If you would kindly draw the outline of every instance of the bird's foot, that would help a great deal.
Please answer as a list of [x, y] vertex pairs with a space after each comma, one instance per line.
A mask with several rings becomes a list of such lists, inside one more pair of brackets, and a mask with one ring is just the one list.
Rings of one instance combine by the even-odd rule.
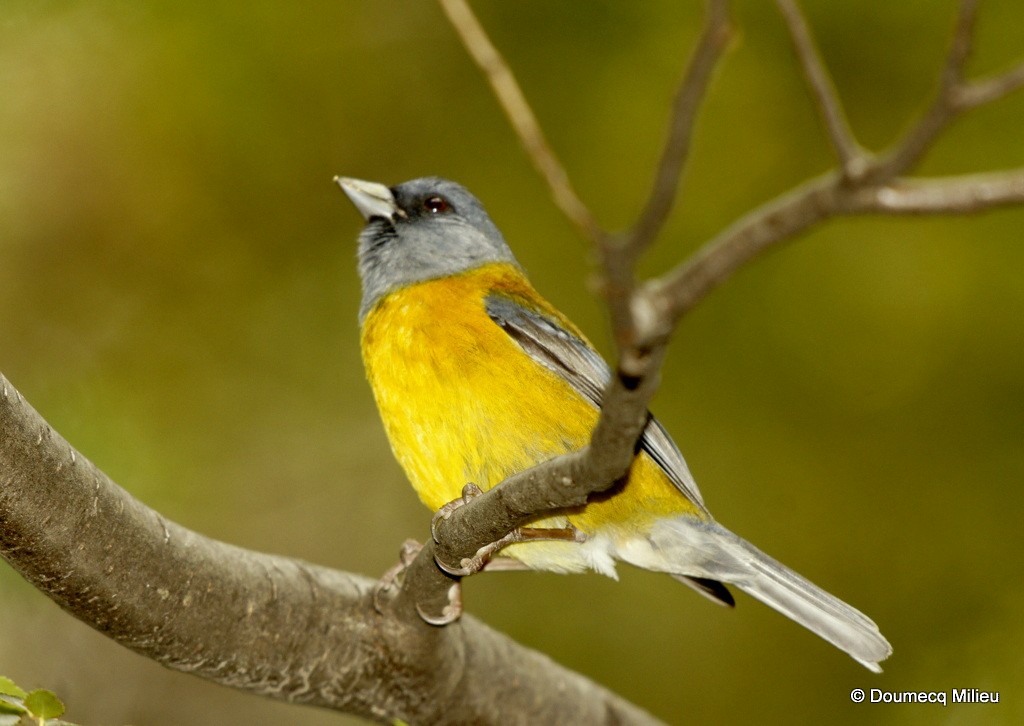
[[[492, 559], [499, 551], [512, 544], [541, 540], [554, 541], [565, 541], [581, 543], [587, 540], [586, 535], [571, 525], [561, 528], [541, 528], [521, 527], [511, 531], [503, 537], [480, 548], [472, 557], [464, 558], [456, 565], [446, 562], [435, 554], [435, 563], [445, 572], [456, 577], [465, 577], [476, 573], [487, 568], [495, 570], [529, 569], [524, 566], [512, 564], [517, 561], [507, 558]], [[439, 542], [436, 527], [440, 521], [448, 519], [455, 510], [460, 508], [482, 493], [479, 487], [472, 483], [467, 483], [463, 489], [462, 496], [442, 506], [434, 516], [431, 523], [431, 532], [435, 543]]]
[[438, 543], [438, 538], [436, 530], [437, 525], [440, 521], [447, 520], [453, 512], [469, 503], [474, 498], [481, 495], [484, 492], [475, 484], [471, 482], [464, 485], [461, 496], [441, 506], [433, 516], [431, 522], [431, 534], [434, 541]]
[[[495, 554], [512, 544], [534, 541], [564, 541], [580, 543], [587, 541], [586, 535], [570, 525], [563, 528], [538, 528], [522, 527], [513, 530], [500, 539], [483, 546], [471, 557], [462, 559], [458, 567], [443, 562], [435, 556], [435, 561], [442, 570], [454, 576], [463, 577], [471, 575], [486, 569], [499, 570], [509, 570], [518, 568], [508, 565], [510, 558], [493, 559]], [[530, 569], [524, 566], [519, 569]]]

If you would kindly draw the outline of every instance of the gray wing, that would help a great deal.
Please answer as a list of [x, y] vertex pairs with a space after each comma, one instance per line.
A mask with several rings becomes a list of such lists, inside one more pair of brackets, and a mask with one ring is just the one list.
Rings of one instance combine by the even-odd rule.
[[[487, 314], [535, 360], [565, 380], [597, 408], [601, 407], [603, 392], [611, 377], [609, 368], [599, 354], [585, 342], [539, 312], [527, 308], [504, 296], [492, 294], [485, 299]], [[659, 422], [651, 415], [640, 442], [641, 447], [665, 472], [674, 485], [692, 501], [703, 509], [704, 505], [701, 494], [680, 452]]]

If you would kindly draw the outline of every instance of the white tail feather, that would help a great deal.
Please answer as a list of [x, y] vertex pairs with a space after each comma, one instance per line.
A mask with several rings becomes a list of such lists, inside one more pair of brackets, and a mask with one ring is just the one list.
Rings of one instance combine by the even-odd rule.
[[[831, 595], [715, 522], [701, 522], [686, 518], [658, 522], [649, 536], [653, 551], [635, 564], [650, 569], [662, 569], [673, 574], [709, 578], [732, 584], [792, 619], [847, 653], [872, 671], [881, 672], [878, 662], [891, 655], [891, 647], [874, 622], [859, 611]], [[655, 565], [647, 558], [652, 555], [659, 561]], [[621, 552], [622, 559], [631, 560], [627, 552]]]

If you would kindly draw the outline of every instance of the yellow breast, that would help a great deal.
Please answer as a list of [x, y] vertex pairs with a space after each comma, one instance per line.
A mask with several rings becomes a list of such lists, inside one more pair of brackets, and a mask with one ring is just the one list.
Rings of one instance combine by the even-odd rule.
[[[517, 268], [506, 264], [492, 264], [452, 277], [417, 284], [385, 296], [368, 314], [363, 324], [362, 347], [365, 366], [393, 451], [422, 500], [433, 510], [458, 497], [464, 484], [471, 481], [486, 490], [514, 473], [585, 445], [597, 420], [597, 410], [560, 377], [536, 362], [486, 314], [485, 298], [492, 293], [506, 294], [556, 319], [579, 336], [577, 330], [536, 293]], [[611, 497], [602, 497], [568, 519], [586, 533], [609, 528], [635, 534], [659, 516], [697, 512], [696, 508], [676, 489], [649, 456], [638, 457], [627, 485]]]

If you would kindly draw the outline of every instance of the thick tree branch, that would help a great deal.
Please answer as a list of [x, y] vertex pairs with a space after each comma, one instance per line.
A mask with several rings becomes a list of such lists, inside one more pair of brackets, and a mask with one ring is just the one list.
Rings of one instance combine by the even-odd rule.
[[656, 720], [616, 696], [468, 617], [448, 628], [434, 628], [412, 617], [376, 613], [371, 604], [372, 581], [292, 559], [257, 553], [212, 540], [169, 521], [130, 496], [56, 434], [0, 374], [0, 554], [27, 579], [67, 611], [118, 642], [169, 667], [237, 688], [287, 701], [325, 707], [383, 721], [504, 724], [510, 712], [536, 723], [653, 724]]
[[0, 375], [0, 554], [62, 607], [128, 647], [172, 667], [248, 691], [386, 720], [500, 723], [510, 710], [541, 723], [653, 723], [649, 715], [467, 617], [445, 628], [430, 627], [417, 616], [417, 606], [442, 601], [453, 581], [433, 561], [459, 562], [512, 529], [551, 512], [585, 503], [589, 494], [609, 488], [628, 471], [654, 390], [667, 336], [680, 317], [746, 262], [826, 219], [843, 214], [963, 214], [1024, 201], [1024, 170], [937, 179], [904, 178], [958, 113], [998, 99], [1024, 84], [1024, 64], [996, 77], [967, 82], [962, 74], [970, 53], [976, 1], [964, 0], [936, 99], [917, 125], [892, 149], [858, 169], [862, 151], [842, 115], [842, 107], [794, 0], [778, 0], [840, 165], [743, 216], [702, 247], [693, 258], [662, 277], [638, 286], [635, 282], [636, 257], [660, 231], [675, 199], [699, 104], [728, 35], [726, 0], [710, 0], [706, 26], [677, 94], [668, 138], [645, 211], [625, 237], [611, 240], [576, 193], [508, 67], [463, 0], [439, 0], [479, 66], [562, 212], [601, 253], [606, 292], [620, 353], [618, 369], [608, 387], [598, 425], [587, 448], [520, 473], [451, 514], [407, 572], [402, 590], [378, 612], [372, 606], [370, 581], [291, 559], [260, 554], [213, 541], [165, 520], [125, 493], [51, 430]]

